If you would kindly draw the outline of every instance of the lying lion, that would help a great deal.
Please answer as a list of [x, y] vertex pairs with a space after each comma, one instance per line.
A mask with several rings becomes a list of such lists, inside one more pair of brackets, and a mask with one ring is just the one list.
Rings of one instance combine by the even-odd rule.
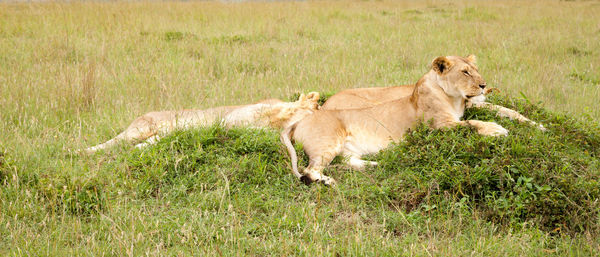
[[[359, 96], [337, 103], [374, 102], [364, 108], [341, 110], [330, 110], [322, 109], [287, 127], [281, 132], [281, 140], [285, 144], [292, 161], [292, 167], [294, 174], [307, 184], [318, 181], [328, 185], [334, 184], [335, 180], [322, 174], [322, 170], [338, 155], [346, 156], [346, 163], [358, 170], [366, 165], [374, 165], [378, 163], [361, 160], [361, 156], [377, 152], [387, 147], [391, 143], [401, 141], [408, 129], [415, 127], [418, 122], [431, 121], [432, 128], [450, 128], [461, 125], [475, 128], [482, 135], [496, 136], [507, 135], [508, 131], [497, 123], [474, 120], [460, 121], [465, 109], [470, 101], [481, 102], [486, 92], [486, 84], [476, 68], [474, 55], [468, 57], [447, 56], [436, 58], [432, 64], [431, 70], [418, 80], [414, 87], [406, 87], [401, 89], [406, 96], [395, 99], [391, 93], [381, 93], [390, 97], [381, 103], [372, 100], [377, 93], [391, 90], [385, 88], [378, 92], [366, 90]], [[291, 143], [292, 137], [296, 142], [301, 142], [310, 161], [302, 176], [297, 170], [297, 155]], [[331, 102], [323, 106], [331, 107]]]
[[[344, 90], [330, 97], [322, 106], [322, 110], [333, 110], [352, 109], [372, 107], [379, 104], [399, 99], [411, 95], [415, 89], [415, 84], [408, 85], [378, 88], [360, 88]], [[497, 116], [516, 120], [520, 122], [527, 123], [537, 127], [542, 130], [545, 130], [544, 126], [533, 121], [522, 115], [516, 111], [500, 106], [485, 102], [485, 96], [497, 89], [493, 88], [486, 88], [484, 94], [466, 100], [466, 107], [484, 108], [496, 111]], [[471, 55], [467, 57], [472, 64], [476, 63], [475, 55]]]
[[176, 130], [207, 126], [220, 123], [226, 127], [241, 126], [245, 126], [259, 128], [282, 128], [287, 127], [318, 109], [319, 92], [311, 92], [307, 95], [301, 94], [298, 100], [294, 102], [284, 102], [278, 99], [267, 99], [254, 104], [237, 106], [225, 106], [200, 110], [165, 111], [155, 112], [150, 112], [137, 118], [120, 134], [104, 143], [85, 149], [85, 153], [92, 153], [102, 149], [108, 148], [121, 142], [130, 142], [128, 143], [146, 141], [135, 146], [139, 148], [152, 144], [158, 141], [161, 135], [167, 134]]

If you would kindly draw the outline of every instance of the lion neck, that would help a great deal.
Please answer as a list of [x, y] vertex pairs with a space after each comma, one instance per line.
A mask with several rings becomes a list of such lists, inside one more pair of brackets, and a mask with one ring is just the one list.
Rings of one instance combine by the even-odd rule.
[[410, 100], [417, 111], [418, 116], [423, 117], [424, 120], [433, 120], [434, 126], [435, 128], [446, 122], [452, 122], [459, 121], [462, 116], [463, 116], [465, 107], [465, 100], [461, 97], [457, 97], [447, 94], [442, 86], [438, 75], [435, 71], [431, 70], [417, 82]]

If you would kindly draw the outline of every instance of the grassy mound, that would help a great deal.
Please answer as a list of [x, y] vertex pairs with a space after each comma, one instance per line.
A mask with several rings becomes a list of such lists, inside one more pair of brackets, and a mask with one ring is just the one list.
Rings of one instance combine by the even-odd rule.
[[[408, 212], [426, 210], [427, 215], [438, 215], [456, 206], [479, 213], [489, 221], [510, 226], [532, 225], [548, 231], [565, 231], [569, 232], [596, 231], [599, 225], [600, 167], [599, 161], [600, 131], [597, 126], [583, 124], [564, 116], [550, 113], [525, 101], [512, 101], [495, 97], [492, 101], [515, 109], [544, 124], [549, 131], [543, 132], [533, 127], [506, 119], [497, 118], [492, 111], [472, 109], [467, 111], [464, 119], [495, 120], [511, 131], [508, 137], [495, 138], [482, 136], [465, 127], [445, 131], [429, 129], [424, 123], [410, 133], [404, 141], [371, 158], [380, 162], [380, 166], [363, 172], [351, 171], [340, 165], [335, 165], [327, 171], [339, 180], [339, 190], [357, 206], [376, 208], [383, 204], [392, 210], [401, 208]], [[247, 188], [261, 187], [268, 191], [283, 193], [281, 201], [292, 201], [289, 197], [306, 190], [293, 177], [289, 171], [289, 161], [274, 132], [258, 130], [214, 128], [175, 133], [149, 149], [132, 151], [123, 161], [127, 164], [128, 175], [121, 179], [131, 181], [130, 189], [138, 197], [185, 197], [187, 193], [195, 191], [210, 191], [227, 184], [231, 194], [247, 194]], [[389, 231], [396, 230], [390, 222]]]
[[460, 128], [449, 131], [432, 130], [421, 124], [406, 137], [405, 141], [374, 157], [383, 164], [373, 172], [381, 178], [380, 182], [390, 198], [405, 208], [410, 209], [420, 206], [427, 206], [431, 209], [456, 204], [465, 204], [470, 208], [482, 213], [488, 220], [502, 224], [517, 224], [530, 223], [545, 230], [579, 232], [592, 230], [597, 231], [599, 223], [600, 169], [600, 131], [596, 125], [585, 125], [564, 116], [550, 113], [525, 101], [510, 101], [506, 99], [496, 98], [491, 101], [513, 108], [542, 123], [548, 128], [547, 132], [516, 122], [495, 117], [494, 113], [486, 110], [469, 109], [464, 119], [495, 120], [510, 131], [509, 136], [498, 138], [481, 136], [467, 128]]

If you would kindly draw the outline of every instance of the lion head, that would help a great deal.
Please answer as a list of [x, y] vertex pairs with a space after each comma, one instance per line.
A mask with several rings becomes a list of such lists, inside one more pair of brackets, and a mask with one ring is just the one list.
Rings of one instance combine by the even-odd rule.
[[465, 99], [469, 99], [483, 95], [485, 92], [486, 83], [478, 71], [476, 64], [476, 58], [473, 54], [466, 57], [454, 56], [442, 56], [435, 59], [432, 64], [432, 70], [437, 74], [439, 84], [448, 96]]
[[319, 102], [320, 94], [317, 92], [312, 91], [314, 92], [309, 92], [307, 95], [301, 94], [299, 98], [295, 103], [301, 108], [313, 110], [315, 110], [319, 109], [318, 100]]

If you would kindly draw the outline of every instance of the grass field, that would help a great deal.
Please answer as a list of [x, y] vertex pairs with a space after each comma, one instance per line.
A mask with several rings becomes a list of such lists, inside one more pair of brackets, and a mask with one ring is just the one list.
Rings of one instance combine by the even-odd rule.
[[[218, 3], [205, 2], [139, 3], [0, 3], [0, 255], [276, 255], [371, 255], [584, 256], [600, 253], [598, 201], [600, 108], [600, 1], [342, 1], [332, 2]], [[177, 133], [157, 146], [140, 152], [124, 146], [92, 156], [69, 155], [67, 151], [96, 144], [115, 136], [136, 117], [148, 111], [249, 103], [269, 97], [288, 99], [295, 93], [313, 91], [329, 93], [352, 87], [386, 86], [415, 83], [436, 56], [466, 54], [477, 54], [479, 69], [489, 85], [503, 90], [495, 100], [550, 124], [548, 135], [506, 120], [499, 121], [513, 133], [505, 139], [485, 139], [463, 128], [440, 135], [423, 128], [409, 142], [375, 157], [387, 167], [360, 172], [337, 166], [327, 171], [342, 184], [336, 189], [317, 185], [306, 187], [293, 178], [275, 132], [211, 129]], [[467, 153], [484, 144], [500, 157], [476, 155], [448, 156], [444, 155], [462, 144], [459, 139], [467, 137]], [[426, 164], [401, 154], [422, 149], [436, 153], [422, 159], [442, 162], [441, 166]], [[485, 170], [468, 158], [484, 158], [493, 168]], [[473, 113], [475, 117], [495, 119], [489, 112]], [[516, 174], [522, 179], [510, 182], [502, 179]], [[453, 176], [464, 178], [474, 175], [472, 180], [447, 180]], [[558, 211], [539, 211], [553, 205]]]

